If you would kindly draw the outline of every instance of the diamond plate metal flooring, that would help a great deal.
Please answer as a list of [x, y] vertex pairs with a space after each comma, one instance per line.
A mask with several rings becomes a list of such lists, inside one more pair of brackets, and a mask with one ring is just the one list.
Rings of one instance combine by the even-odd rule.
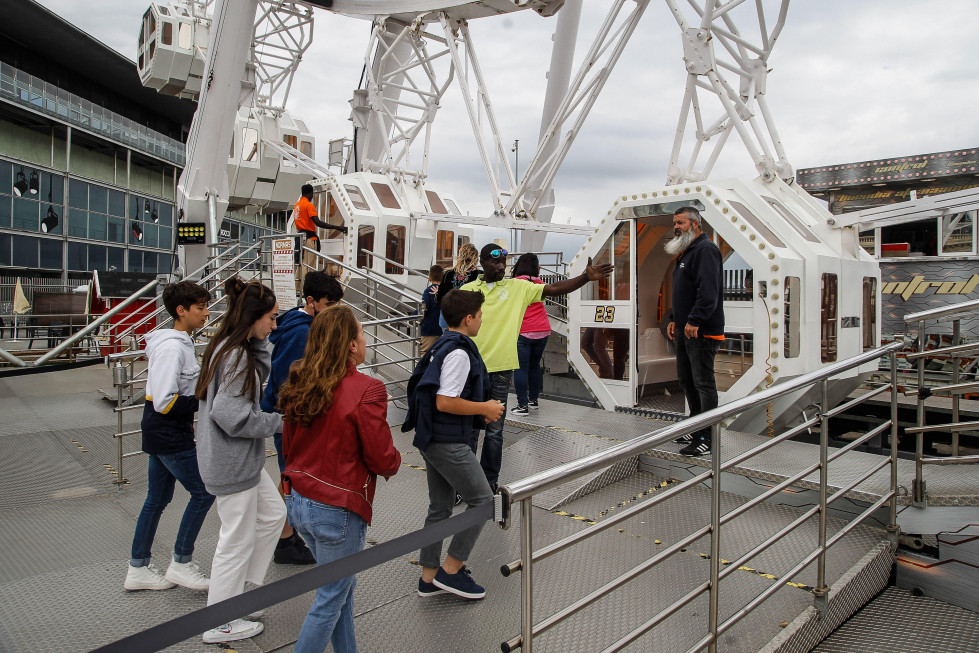
[[[729, 471], [751, 478], [774, 483], [780, 482], [818, 461], [818, 446], [796, 441], [786, 441], [747, 460]], [[979, 490], [974, 467], [968, 465], [932, 466], [925, 467], [924, 473], [927, 484], [927, 505], [942, 506], [979, 506]], [[848, 485], [882, 460], [882, 456], [858, 451], [850, 451], [829, 464], [829, 484], [831, 493]], [[873, 503], [890, 488], [890, 470], [885, 466], [845, 495], [857, 501]], [[728, 460], [770, 440], [767, 436], [724, 430], [722, 437], [722, 460]], [[683, 467], [710, 467], [710, 457], [692, 458], [679, 455], [681, 445], [666, 442], [643, 455], [669, 461]], [[899, 505], [910, 505], [910, 490], [915, 473], [913, 460], [897, 459]], [[818, 471], [804, 478], [796, 485], [809, 489], [818, 489]]]
[[[7, 448], [0, 460], [0, 546], [5, 562], [0, 568], [0, 651], [84, 651], [205, 606], [206, 594], [177, 588], [163, 592], [126, 592], [122, 589], [132, 533], [146, 490], [146, 465], [143, 456], [126, 459], [124, 470], [129, 485], [115, 486], [115, 415], [94, 389], [111, 386], [108, 370], [96, 367], [58, 374], [56, 384], [39, 375], [3, 379], [0, 395], [4, 410], [0, 441]], [[519, 575], [504, 579], [498, 567], [518, 557], [519, 519], [508, 531], [488, 523], [468, 564], [489, 594], [484, 601], [468, 602], [444, 595], [423, 599], [414, 594], [419, 571], [408, 554], [359, 575], [355, 597], [358, 644], [362, 651], [442, 650], [461, 653], [491, 651], [519, 630]], [[669, 502], [536, 566], [535, 614], [540, 619], [648, 557], [683, 531], [705, 524], [705, 501], [692, 495], [689, 505]], [[521, 420], [507, 419], [501, 481], [505, 483], [660, 428], [664, 422], [542, 400], [542, 408]], [[538, 651], [588, 651], [601, 649], [656, 611], [668, 605], [704, 579], [710, 562], [699, 554], [710, 549], [706, 538], [535, 640]], [[579, 481], [551, 497], [541, 496], [534, 511], [534, 543], [537, 548], [588, 527], [570, 515], [574, 512], [600, 519], [642, 494], [655, 492], [663, 480], [635, 471], [633, 462]], [[421, 527], [427, 504], [424, 460], [411, 446], [411, 435], [391, 429], [404, 461], [399, 473], [379, 486], [368, 542], [381, 542]], [[812, 603], [806, 589], [787, 584], [745, 621], [724, 634], [722, 651], [756, 651], [790, 618]], [[628, 651], [685, 651], [705, 633], [706, 597], [702, 597], [632, 644]], [[237, 651], [290, 651], [313, 596], [309, 593], [268, 609], [264, 633], [234, 646]], [[762, 574], [739, 570], [720, 586], [725, 616], [774, 582], [763, 574], [781, 572], [791, 564], [773, 549], [750, 564]], [[753, 542], [793, 518], [793, 508], [773, 506], [759, 519], [722, 533], [722, 556], [731, 560]], [[155, 564], [165, 567], [187, 495], [178, 484], [171, 509], [164, 512], [154, 545]], [[834, 578], [848, 569], [859, 547], [876, 541], [872, 529], [857, 529], [830, 558], [829, 568]], [[220, 525], [215, 511], [210, 511], [198, 540], [195, 558], [205, 570], [209, 568]], [[215, 651], [193, 637], [169, 649], [176, 651]], [[271, 565], [268, 582], [297, 573], [301, 568]], [[270, 439], [266, 467], [275, 479], [276, 468]], [[808, 524], [801, 529], [799, 546], [813, 535]], [[745, 501], [726, 494], [725, 510]], [[57, 396], [45, 392], [45, 387], [74, 390]], [[127, 439], [126, 450], [138, 449], [138, 436]], [[566, 503], [559, 512], [548, 509], [554, 501]], [[808, 569], [796, 581], [811, 584]], [[391, 423], [399, 422], [400, 412], [392, 407]]]
[[834, 633], [815, 648], [813, 653], [878, 653], [882, 651], [912, 651], [916, 653], [973, 653], [979, 650], [979, 615], [932, 598], [912, 595], [909, 591], [890, 586], [866, 605]]

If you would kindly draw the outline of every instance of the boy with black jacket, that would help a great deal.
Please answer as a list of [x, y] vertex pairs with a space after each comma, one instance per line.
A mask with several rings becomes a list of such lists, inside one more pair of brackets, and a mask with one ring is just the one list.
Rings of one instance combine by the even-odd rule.
[[[492, 491], [472, 448], [474, 430], [485, 421], [491, 422], [502, 418], [505, 406], [497, 400], [485, 400], [489, 389], [487, 369], [472, 338], [481, 326], [483, 294], [453, 289], [442, 299], [441, 310], [449, 328], [429, 350], [414, 371], [408, 385], [409, 407], [402, 431], [416, 430], [413, 442], [425, 458], [430, 502], [425, 527], [451, 517], [457, 491], [470, 509], [492, 501]], [[481, 523], [454, 535], [451, 541], [445, 561], [440, 564], [442, 545], [441, 541], [421, 549], [419, 559], [423, 570], [418, 585], [418, 596], [431, 596], [446, 591], [468, 599], [482, 599], [486, 590], [474, 581], [464, 563], [471, 552], [483, 527]]]
[[[209, 580], [192, 560], [195, 542], [207, 513], [216, 498], [206, 490], [199, 471], [194, 434], [194, 416], [199, 403], [194, 394], [200, 370], [191, 333], [205, 325], [209, 315], [207, 304], [210, 296], [207, 290], [189, 280], [167, 285], [162, 294], [164, 306], [174, 320], [174, 328], [154, 331], [146, 339], [146, 354], [148, 361], [144, 411], [141, 424], [142, 450], [148, 454], [148, 481], [147, 496], [137, 521], [132, 546], [131, 559], [124, 584], [126, 590], [163, 590], [178, 584], [196, 590], [208, 590]], [[162, 512], [172, 499], [175, 485], [178, 480], [190, 494], [178, 532], [173, 552], [173, 559], [164, 576], [151, 564], [151, 548]]]

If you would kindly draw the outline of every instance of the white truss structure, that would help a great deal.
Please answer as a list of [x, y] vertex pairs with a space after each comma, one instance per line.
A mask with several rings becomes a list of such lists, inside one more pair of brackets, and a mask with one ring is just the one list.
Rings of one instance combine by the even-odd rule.
[[256, 79], [256, 107], [279, 113], [285, 109], [294, 76], [304, 53], [312, 43], [313, 33], [313, 9], [309, 6], [287, 0], [263, 0], [259, 5], [256, 17], [251, 59]]
[[617, 0], [610, 8], [605, 18], [556, 112], [539, 143], [519, 183], [503, 210], [507, 213], [532, 218], [550, 187], [571, 146], [633, 33], [650, 0]]
[[[451, 66], [440, 82], [436, 66], [437, 61], [450, 53], [445, 40], [437, 35], [426, 32], [420, 18], [408, 24], [392, 19], [375, 21], [367, 51], [366, 70], [366, 88], [355, 92], [353, 102], [353, 119], [356, 126], [368, 130], [360, 165], [362, 170], [422, 181], [427, 177], [428, 155], [432, 125], [442, 97], [451, 84], [454, 72]], [[424, 151], [420, 159], [412, 162], [411, 147], [423, 133]], [[429, 43], [437, 44], [436, 52], [429, 52]]]
[[[737, 131], [762, 179], [769, 182], [779, 177], [788, 182], [794, 178], [794, 171], [786, 156], [765, 98], [769, 56], [784, 25], [789, 0], [779, 0], [777, 11], [766, 13], [764, 0], [734, 0], [724, 3], [719, 0], [706, 0], [704, 7], [694, 0], [687, 0], [695, 15], [689, 21], [676, 0], [665, 0], [682, 32], [684, 60], [688, 76], [667, 177], [670, 184], [704, 180], [708, 177], [732, 130]], [[711, 122], [704, 121], [702, 96], [716, 96], [721, 106], [720, 115]], [[743, 35], [735, 21], [736, 14], [743, 27], [757, 23], [757, 32], [752, 36]], [[685, 165], [681, 165], [681, 151], [685, 142], [693, 141]], [[707, 142], [717, 137], [712, 149], [702, 158]], [[774, 20], [769, 30], [769, 17], [774, 13]], [[692, 115], [693, 127], [688, 124]]]

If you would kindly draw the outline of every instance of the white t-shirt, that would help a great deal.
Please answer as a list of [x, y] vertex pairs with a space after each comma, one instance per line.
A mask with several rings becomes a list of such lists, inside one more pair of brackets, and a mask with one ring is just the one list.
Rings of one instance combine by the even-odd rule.
[[443, 361], [440, 377], [440, 386], [436, 394], [449, 397], [460, 397], [470, 372], [470, 362], [468, 353], [462, 349], [456, 349], [447, 355]]

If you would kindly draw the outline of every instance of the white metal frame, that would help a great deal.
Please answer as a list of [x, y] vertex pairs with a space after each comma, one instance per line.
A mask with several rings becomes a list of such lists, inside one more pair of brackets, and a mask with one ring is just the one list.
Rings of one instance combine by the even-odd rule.
[[313, 9], [309, 6], [286, 0], [261, 0], [256, 17], [250, 65], [254, 66], [257, 85], [256, 94], [256, 106], [279, 113], [285, 108], [294, 76], [303, 55], [312, 43], [313, 33]]
[[[688, 0], [695, 14], [689, 22], [676, 0], [665, 0], [682, 32], [684, 60], [688, 75], [667, 177], [668, 184], [702, 181], [707, 179], [732, 130], [737, 131], [762, 179], [769, 182], [777, 178], [790, 182], [794, 177], [794, 171], [787, 158], [765, 98], [769, 56], [784, 24], [789, 0], [780, 0], [773, 27], [769, 30], [763, 0], [733, 0], [723, 4], [718, 0], [708, 0], [702, 8], [693, 0]], [[756, 42], [743, 35], [735, 23], [734, 15], [740, 6], [745, 14], [753, 5], [759, 30]], [[702, 90], [717, 97], [723, 107], [720, 116], [709, 124], [703, 119]], [[681, 167], [681, 152], [685, 141], [694, 141], [686, 165]], [[703, 146], [716, 136], [717, 140], [704, 161], [700, 164]], [[737, 89], [727, 78], [728, 74], [737, 76]], [[691, 135], [688, 121], [692, 114], [694, 123]]]
[[[407, 24], [391, 19], [376, 21], [368, 46], [366, 66], [367, 85], [365, 102], [368, 115], [361, 120], [367, 128], [367, 141], [364, 152], [381, 151], [380, 159], [365, 158], [360, 162], [361, 170], [421, 181], [427, 176], [428, 154], [432, 125], [442, 97], [452, 81], [454, 71], [451, 66], [443, 81], [439, 81], [435, 63], [450, 52], [447, 46], [434, 53], [429, 53], [428, 42], [446, 45], [443, 38], [425, 31], [420, 19]], [[424, 151], [420, 162], [413, 164], [410, 149], [423, 132]]]

